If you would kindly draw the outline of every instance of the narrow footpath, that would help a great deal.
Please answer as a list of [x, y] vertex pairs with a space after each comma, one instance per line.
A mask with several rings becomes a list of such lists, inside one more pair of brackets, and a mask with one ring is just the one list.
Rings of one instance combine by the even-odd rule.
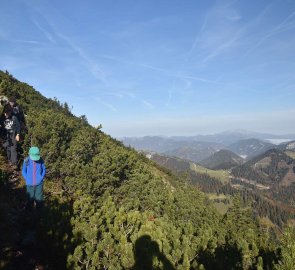
[[26, 209], [26, 195], [24, 183], [18, 171], [14, 171], [8, 167], [5, 173], [2, 171], [0, 187], [0, 216], [1, 220], [0, 231], [0, 269], [17, 270], [38, 270], [49, 269], [42, 264], [42, 255], [38, 246], [39, 226], [39, 221], [42, 210], [38, 211], [35, 208], [30, 210]]

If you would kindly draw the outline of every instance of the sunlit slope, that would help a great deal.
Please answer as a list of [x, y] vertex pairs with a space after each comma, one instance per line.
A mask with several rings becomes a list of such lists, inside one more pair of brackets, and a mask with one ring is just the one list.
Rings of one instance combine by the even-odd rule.
[[[269, 248], [267, 238], [259, 228], [251, 209], [242, 205], [237, 198], [224, 216], [219, 215], [205, 195], [199, 189], [156, 165], [144, 156], [131, 149], [124, 146], [119, 142], [88, 124], [86, 118], [73, 116], [67, 104], [61, 104], [57, 101], [45, 98], [30, 86], [15, 79], [9, 74], [0, 72], [0, 93], [9, 96], [15, 95], [25, 110], [28, 130], [23, 143], [25, 154], [32, 144], [39, 146], [48, 170], [46, 181], [45, 192], [48, 196], [43, 214], [39, 241], [47, 241], [47, 250], [42, 254], [50, 259], [45, 263], [52, 269], [126, 269], [147, 269], [141, 267], [150, 257], [151, 269], [222, 269], [228, 268], [235, 269], [242, 265], [253, 268], [263, 259], [266, 266], [271, 264], [263, 256]], [[57, 251], [64, 256], [50, 256]]]

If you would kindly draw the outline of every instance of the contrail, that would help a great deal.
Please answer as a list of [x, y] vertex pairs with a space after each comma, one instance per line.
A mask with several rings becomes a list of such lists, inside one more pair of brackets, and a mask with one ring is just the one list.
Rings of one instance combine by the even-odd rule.
[[40, 30], [51, 43], [56, 44], [56, 42], [51, 33], [43, 28], [34, 18], [32, 21], [36, 27]]
[[248, 55], [251, 52], [258, 47], [266, 40], [273, 35], [280, 32], [283, 28], [286, 23], [290, 19], [295, 15], [295, 11], [294, 11], [289, 15], [279, 24], [270, 31], [255, 44], [252, 48], [248, 50], [244, 56], [244, 57]]

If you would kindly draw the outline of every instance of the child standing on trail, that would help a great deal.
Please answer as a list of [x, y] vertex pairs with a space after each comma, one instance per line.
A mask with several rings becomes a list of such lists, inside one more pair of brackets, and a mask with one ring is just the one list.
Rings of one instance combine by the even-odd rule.
[[43, 200], [43, 187], [44, 179], [46, 172], [46, 170], [44, 162], [40, 155], [40, 151], [39, 148], [34, 146], [30, 148], [29, 152], [29, 156], [24, 161], [22, 169], [22, 174], [25, 180], [26, 184], [27, 200], [28, 198], [27, 207], [29, 208], [33, 207], [35, 201], [37, 209], [42, 206]]

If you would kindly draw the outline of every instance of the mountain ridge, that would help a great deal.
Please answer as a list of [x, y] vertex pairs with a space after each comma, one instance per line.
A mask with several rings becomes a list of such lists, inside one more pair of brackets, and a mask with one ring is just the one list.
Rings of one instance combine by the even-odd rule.
[[248, 159], [250, 159], [270, 149], [274, 148], [278, 147], [277, 146], [271, 143], [257, 139], [253, 138], [249, 138], [251, 139], [240, 140], [228, 146], [229, 150], [233, 151], [233, 152], [242, 157]]
[[160, 138], [163, 140], [184, 141], [189, 142], [193, 141], [210, 142], [220, 143], [226, 146], [234, 143], [240, 140], [244, 140], [253, 138], [266, 141], [273, 139], [291, 140], [295, 140], [295, 134], [285, 134], [277, 135], [279, 134], [262, 133], [250, 131], [240, 130], [230, 130], [226, 131], [213, 134], [203, 135], [181, 136], [154, 136], [148, 135], [150, 136], [134, 137], [124, 137], [118, 139], [125, 144], [125, 141], [143, 141], [148, 138], [150, 141], [154, 138]]
[[234, 167], [243, 163], [244, 161], [245, 160], [233, 152], [229, 150], [228, 150], [223, 149], [216, 152], [211, 156], [206, 159], [202, 160], [199, 162], [201, 165], [210, 169], [230, 169]]

